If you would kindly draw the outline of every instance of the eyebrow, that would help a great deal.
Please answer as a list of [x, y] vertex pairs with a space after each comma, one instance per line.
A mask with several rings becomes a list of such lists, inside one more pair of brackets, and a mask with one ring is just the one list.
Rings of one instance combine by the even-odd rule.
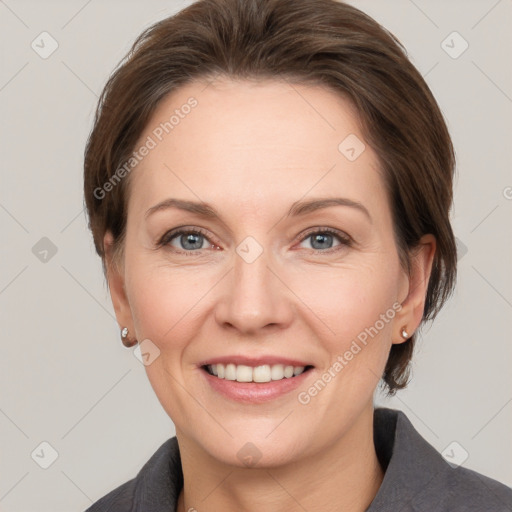
[[[371, 223], [372, 218], [368, 210], [362, 203], [346, 198], [318, 198], [305, 201], [298, 201], [292, 204], [285, 217], [294, 217], [301, 216], [323, 209], [334, 206], [344, 206], [353, 208], [363, 213]], [[145, 214], [146, 219], [155, 212], [174, 208], [182, 210], [210, 219], [220, 219], [221, 217], [217, 210], [207, 203], [172, 198], [168, 198], [152, 207], [147, 210]]]

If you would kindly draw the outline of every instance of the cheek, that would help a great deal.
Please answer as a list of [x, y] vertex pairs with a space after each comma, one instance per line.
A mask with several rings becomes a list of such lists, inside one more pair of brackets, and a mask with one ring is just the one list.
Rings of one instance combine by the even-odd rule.
[[127, 287], [136, 332], [139, 340], [148, 339], [158, 347], [159, 353], [152, 363], [145, 367], [149, 381], [162, 406], [175, 423], [180, 424], [192, 421], [199, 412], [190, 406], [190, 395], [184, 391], [185, 375], [183, 364], [188, 346], [197, 334], [197, 327], [202, 324], [196, 318], [201, 306], [200, 298], [205, 294], [204, 281], [182, 270], [163, 268], [141, 258], [131, 267], [130, 278]]
[[179, 269], [164, 268], [139, 259], [126, 274], [131, 277], [127, 283], [127, 291], [137, 334], [144, 339], [148, 338], [152, 341], [162, 350], [172, 341], [173, 348], [177, 348], [191, 336], [187, 332], [193, 324], [191, 320], [194, 316], [195, 308], [201, 307], [198, 302], [205, 291], [205, 281], [190, 273]]
[[[394, 270], [395, 266], [389, 261], [387, 265], [380, 261], [373, 264], [363, 264], [351, 267], [323, 269], [308, 273], [307, 283], [299, 277], [291, 287], [316, 316], [316, 324], [325, 326], [324, 344], [333, 358], [347, 351], [354, 340], [368, 353], [372, 353], [381, 360], [380, 354], [387, 354], [395, 312], [393, 305], [396, 299], [396, 276]], [[380, 343], [369, 343], [377, 339]]]

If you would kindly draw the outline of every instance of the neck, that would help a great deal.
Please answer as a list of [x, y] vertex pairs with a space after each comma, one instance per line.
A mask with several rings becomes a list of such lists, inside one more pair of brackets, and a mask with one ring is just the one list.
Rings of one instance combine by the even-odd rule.
[[373, 406], [363, 412], [347, 433], [313, 457], [305, 458], [283, 466], [268, 468], [242, 468], [225, 465], [206, 456], [200, 447], [177, 433], [181, 456], [184, 479], [184, 487], [179, 496], [177, 512], [192, 510], [227, 511], [264, 511], [275, 512], [285, 510], [293, 512], [338, 511], [362, 512], [367, 509], [378, 491], [384, 475], [376, 454], [373, 439]]

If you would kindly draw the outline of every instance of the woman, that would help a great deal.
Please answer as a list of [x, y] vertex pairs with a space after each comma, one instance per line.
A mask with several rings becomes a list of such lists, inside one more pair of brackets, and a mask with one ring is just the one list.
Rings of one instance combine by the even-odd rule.
[[176, 436], [163, 444], [136, 476], [91, 506], [88, 511], [359, 510], [511, 510], [512, 491], [500, 483], [466, 469], [448, 464], [415, 430], [402, 412], [373, 408], [373, 394], [381, 378], [391, 394], [406, 386], [416, 332], [425, 321], [433, 319], [453, 290], [456, 277], [456, 247], [450, 223], [454, 153], [446, 125], [432, 94], [396, 39], [365, 14], [348, 5], [330, 0], [201, 0], [144, 32], [104, 89], [85, 154], [85, 198], [96, 249], [102, 260], [124, 345], [138, 347], [154, 392], [176, 426]]

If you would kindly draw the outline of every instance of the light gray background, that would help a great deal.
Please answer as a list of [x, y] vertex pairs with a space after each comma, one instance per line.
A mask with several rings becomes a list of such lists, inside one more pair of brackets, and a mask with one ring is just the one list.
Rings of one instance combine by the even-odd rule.
[[[173, 426], [150, 387], [142, 365], [120, 342], [118, 327], [83, 213], [82, 156], [97, 98], [110, 72], [143, 28], [191, 3], [175, 1], [42, 1], [0, 0], [0, 54], [1, 161], [0, 216], [2, 240], [0, 267], [1, 348], [0, 371], [0, 510], [10, 512], [83, 510], [102, 495], [132, 477], [155, 450], [174, 433]], [[404, 410], [419, 431], [441, 452], [455, 440], [469, 455], [464, 464], [512, 486], [512, 374], [510, 370], [512, 347], [511, 197], [512, 75], [510, 65], [512, 6], [511, 0], [436, 1], [416, 0], [356, 0], [352, 3], [377, 19], [404, 43], [412, 59], [430, 85], [448, 121], [459, 158], [453, 226], [462, 247], [457, 291], [430, 329], [424, 329], [414, 362], [414, 378], [409, 388], [390, 401], [380, 397], [377, 401]], [[42, 31], [48, 31], [60, 47], [44, 60], [30, 46]], [[454, 60], [440, 45], [455, 30], [470, 44], [468, 50]], [[58, 251], [44, 262], [33, 248], [44, 236], [51, 240]], [[30, 457], [35, 448], [38, 462], [49, 457], [50, 449], [38, 446], [46, 440], [59, 454], [49, 469], [43, 469]], [[452, 53], [461, 49], [461, 39], [447, 39]]]

